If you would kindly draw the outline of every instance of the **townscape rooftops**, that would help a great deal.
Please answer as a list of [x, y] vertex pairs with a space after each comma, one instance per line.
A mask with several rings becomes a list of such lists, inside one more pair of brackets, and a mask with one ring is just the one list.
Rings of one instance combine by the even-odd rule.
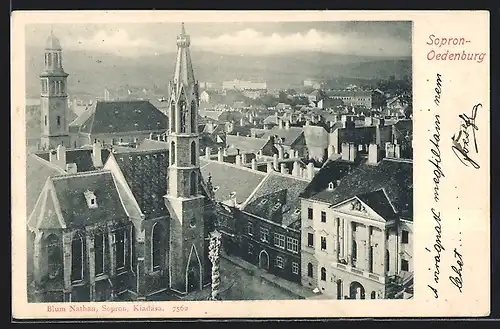
[[296, 140], [298, 140], [301, 135], [302, 135], [304, 131], [302, 127], [293, 127], [285, 128], [273, 127], [273, 128], [266, 132], [262, 137], [262, 139], [268, 139], [268, 138], [273, 136], [277, 136], [282, 139], [284, 139], [281, 143], [287, 146], [292, 146]]
[[226, 147], [234, 149], [238, 149], [243, 152], [252, 153], [256, 153], [260, 150], [267, 144], [268, 140], [267, 138], [257, 138], [244, 136], [226, 135]]
[[144, 151], [148, 150], [150, 151], [165, 150], [169, 150], [169, 146], [168, 142], [164, 141], [160, 141], [152, 139], [145, 139], [138, 145], [137, 150]]
[[[102, 221], [117, 220], [127, 220], [127, 215], [120, 200], [118, 192], [112, 176], [112, 173], [108, 171], [100, 171], [69, 175], [59, 176], [51, 178], [57, 198], [57, 202], [59, 207], [66, 227], [70, 227], [79, 228]], [[95, 195], [96, 199], [97, 207], [90, 209], [85, 196], [85, 191], [90, 191]]]
[[[92, 158], [93, 148], [88, 146], [83, 148], [73, 149], [66, 149], [66, 164], [75, 163], [77, 166], [77, 172], [84, 172], [93, 171], [97, 169], [94, 165], [93, 159]], [[52, 151], [43, 151], [37, 152], [35, 154], [46, 161], [50, 161], [50, 157], [49, 153]], [[102, 163], [104, 164], [109, 156], [110, 150], [103, 148], [101, 151], [101, 155]], [[65, 170], [67, 168], [61, 168]]]
[[[314, 192], [304, 193], [304, 197], [310, 199], [329, 203], [335, 205], [347, 200], [353, 197], [365, 195], [383, 189], [387, 197], [394, 207], [399, 216], [409, 220], [413, 219], [413, 167], [411, 161], [394, 159], [382, 159], [378, 164], [374, 165], [366, 163], [361, 164], [340, 180], [340, 184], [331, 191], [326, 191], [323, 189], [313, 189], [319, 192]], [[311, 183], [320, 184], [322, 180], [327, 184], [335, 178], [339, 177], [338, 171], [334, 168], [321, 169]], [[379, 200], [380, 194], [375, 196], [370, 195], [371, 200]], [[323, 177], [323, 170], [328, 171], [327, 177]], [[376, 202], [370, 202], [375, 206], [374, 210], [377, 211]]]
[[304, 127], [304, 133], [306, 144], [308, 148], [313, 147], [318, 147], [326, 149], [328, 146], [328, 133], [324, 128], [323, 126], [316, 126], [310, 125]]
[[238, 203], [242, 203], [248, 199], [248, 198], [264, 178], [266, 173], [244, 167], [223, 162], [200, 160], [201, 172], [205, 180], [208, 181], [208, 177], [211, 176], [211, 181], [214, 191], [216, 201], [223, 202], [230, 200], [234, 195], [234, 197]]
[[166, 130], [168, 122], [167, 116], [155, 107], [148, 101], [135, 100], [128, 101], [97, 101], [78, 118], [69, 125], [72, 127], [79, 127], [79, 131], [83, 133], [102, 134], [136, 131], [151, 131]]
[[327, 96], [332, 97], [368, 97], [372, 95], [372, 93], [368, 91], [350, 90], [328, 90], [325, 92]]
[[168, 216], [168, 211], [165, 206], [163, 196], [167, 194], [168, 182], [167, 172], [169, 161], [169, 153], [167, 149], [159, 150], [132, 150], [129, 152], [124, 152], [114, 155], [115, 159], [137, 202], [143, 214], [148, 218], [152, 218]]
[[[258, 216], [263, 216], [262, 207], [264, 203], [268, 203], [270, 201], [262, 202], [270, 196], [274, 196], [276, 200], [280, 199], [272, 206], [275, 207], [279, 204], [279, 211], [282, 216], [282, 225], [288, 226], [300, 219], [300, 195], [308, 185], [309, 181], [293, 176], [274, 172], [270, 172], [265, 178], [261, 184], [257, 188], [249, 199], [243, 206], [242, 210], [251, 214]], [[269, 219], [267, 216], [263, 218]]]

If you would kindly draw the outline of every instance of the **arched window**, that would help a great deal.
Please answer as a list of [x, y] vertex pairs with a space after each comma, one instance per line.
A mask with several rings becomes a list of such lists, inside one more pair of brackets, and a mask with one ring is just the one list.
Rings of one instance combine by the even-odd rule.
[[321, 279], [322, 281], [326, 281], [326, 270], [323, 266], [321, 269]]
[[194, 167], [196, 165], [197, 161], [196, 161], [197, 156], [196, 143], [197, 142], [193, 141], [191, 143], [191, 163]]
[[181, 133], [185, 133], [186, 131], [186, 114], [187, 110], [186, 109], [186, 102], [183, 100], [181, 100], [179, 106], [180, 104], [180, 131]]
[[49, 66], [52, 65], [52, 55], [53, 54], [49, 53], [47, 55], [47, 61]]
[[79, 281], [83, 280], [83, 275], [84, 267], [83, 265], [85, 260], [84, 255], [84, 242], [83, 237], [79, 234], [75, 234], [72, 241], [72, 264], [71, 281]]
[[160, 269], [162, 256], [161, 252], [162, 250], [162, 240], [161, 227], [159, 224], [155, 223], [153, 227], [151, 241], [151, 249], [152, 263], [152, 267], [153, 271], [156, 271]]
[[63, 272], [63, 258], [62, 243], [59, 237], [54, 234], [50, 234], [45, 241], [47, 249], [48, 272], [49, 278], [53, 279], [61, 276]]
[[192, 171], [190, 175], [190, 195], [196, 195], [197, 193], [197, 176], [195, 172], [196, 171]]
[[371, 299], [376, 299], [376, 293], [377, 292], [373, 291], [371, 293]]
[[308, 263], [307, 274], [308, 272], [308, 277], [311, 277], [312, 279], [313, 275], [313, 265], [312, 263]]
[[387, 272], [391, 271], [390, 270], [390, 254], [388, 249], [386, 249], [385, 259], [386, 271]]
[[175, 105], [172, 101], [172, 103], [170, 107], [170, 129], [172, 133], [176, 132], [176, 112]]
[[191, 103], [191, 133], [197, 133], [197, 129], [196, 120], [197, 113], [196, 102], [193, 100]]
[[176, 157], [175, 158], [176, 152], [176, 146], [174, 141], [171, 142], [170, 155], [171, 161], [171, 165], [175, 165]]
[[105, 234], [96, 234], [95, 237], [94, 242], [95, 264], [95, 274], [98, 275], [104, 274], [105, 255], [105, 243], [106, 239], [105, 238]]

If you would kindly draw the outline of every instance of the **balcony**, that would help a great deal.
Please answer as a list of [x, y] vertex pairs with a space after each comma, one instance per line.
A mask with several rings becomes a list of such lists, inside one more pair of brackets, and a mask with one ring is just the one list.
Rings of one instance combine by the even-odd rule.
[[345, 264], [334, 262], [333, 261], [332, 266], [333, 267], [349, 273], [364, 277], [370, 280], [385, 284], [386, 280], [385, 275], [380, 275], [372, 273], [368, 271], [357, 268], [354, 266], [347, 264]]

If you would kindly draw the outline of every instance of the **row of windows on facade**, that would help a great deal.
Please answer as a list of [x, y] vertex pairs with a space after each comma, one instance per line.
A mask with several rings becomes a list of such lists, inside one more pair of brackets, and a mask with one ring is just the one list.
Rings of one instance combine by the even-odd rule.
[[[409, 232], [405, 230], [402, 230], [402, 234], [401, 243], [406, 244], [410, 243], [409, 242]], [[321, 222], [326, 224], [327, 220], [327, 214], [325, 211], [321, 211]], [[314, 217], [314, 213], [313, 208], [308, 208], [308, 219], [312, 221]], [[355, 222], [351, 222], [352, 231], [355, 232], [357, 228], [358, 224]], [[340, 218], [337, 217], [337, 225], [339, 229], [340, 223]], [[386, 239], [388, 239], [388, 231], [386, 234]]]
[[62, 66], [62, 57], [60, 53], [57, 52], [53, 53], [49, 52], [45, 54], [44, 60], [45, 66], [54, 66], [58, 67]]
[[[180, 128], [179, 133], [186, 133], [187, 131], [186, 118], [187, 114], [186, 103], [185, 101], [180, 101]], [[197, 133], [197, 126], [196, 121], [197, 113], [196, 102], [193, 100], [191, 103], [191, 111], [190, 116], [191, 122], [190, 129], [190, 133]], [[177, 125], [176, 111], [175, 104], [172, 103], [171, 107], [170, 116], [170, 131], [173, 133], [177, 132], [177, 128], [176, 123]]]
[[[286, 237], [286, 249], [294, 253], [299, 253], [299, 240], [291, 237]], [[279, 248], [285, 249], [285, 235], [278, 233], [274, 233], [274, 245]], [[263, 242], [269, 243], [269, 228], [260, 227], [260, 240]], [[248, 226], [248, 234], [253, 237], [254, 231], [253, 223], [249, 221]]]
[[337, 99], [346, 100], [363, 101], [369, 101], [372, 99], [370, 98], [361, 97], [351, 96], [346, 97], [344, 96], [333, 96], [333, 98]]
[[[115, 267], [118, 273], [124, 272], [131, 263], [127, 262], [128, 258], [133, 256], [134, 241], [133, 233], [130, 237], [125, 230], [118, 230], [113, 233], [114, 239], [114, 245]], [[86, 245], [83, 235], [75, 234], [71, 247], [72, 256], [71, 271], [71, 282], [78, 282], [83, 280], [87, 254], [86, 251]], [[109, 246], [108, 233], [103, 233], [94, 235], [94, 264], [95, 278], [106, 274], [106, 264], [108, 264], [111, 254], [108, 250]], [[47, 247], [49, 274], [49, 278], [57, 278], [62, 275], [63, 259], [63, 253], [60, 239], [52, 233], [47, 239]], [[161, 226], [155, 224], [152, 229], [151, 244], [151, 268], [153, 272], [159, 270], [162, 262], [163, 236]]]
[[[278, 256], [275, 257], [274, 262], [274, 266], [275, 268], [284, 269], [285, 264], [285, 260], [284, 257], [278, 255]], [[295, 274], [299, 274], [299, 263], [297, 262], [292, 262], [291, 269], [292, 273]], [[254, 247], [252, 244], [248, 244], [248, 253], [249, 255], [253, 255], [254, 251]]]
[[50, 91], [49, 88], [49, 83], [48, 79], [42, 79], [42, 93], [45, 94], [49, 93], [52, 94], [64, 94], [66, 91], [66, 86], [64, 82], [65, 81], [58, 81], [58, 80], [50, 82]]
[[[56, 119], [57, 126], [60, 127], [61, 125], [61, 116], [57, 116]], [[44, 117], [44, 125], [47, 126], [48, 124], [48, 117], [46, 114]]]

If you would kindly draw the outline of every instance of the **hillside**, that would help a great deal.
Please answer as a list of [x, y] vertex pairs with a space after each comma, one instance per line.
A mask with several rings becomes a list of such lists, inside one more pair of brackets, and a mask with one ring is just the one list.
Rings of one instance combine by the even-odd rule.
[[[270, 88], [284, 88], [300, 86], [305, 78], [327, 78], [349, 77], [362, 79], [379, 78], [387, 78], [392, 75], [399, 77], [406, 75], [411, 75], [411, 58], [400, 58], [390, 59], [371, 57], [348, 56], [314, 52], [276, 55], [270, 56], [243, 56], [223, 55], [207, 52], [197, 52], [193, 49], [192, 57], [196, 72], [196, 76], [199, 81], [218, 82], [235, 78], [267, 81]], [[133, 86], [166, 88], [172, 72], [175, 59], [175, 53], [167, 53], [156, 56], [146, 56], [135, 58], [130, 58], [98, 53], [64, 51], [63, 62], [66, 71], [70, 74], [68, 82], [68, 90], [74, 94], [82, 94], [101, 95], [105, 87], [114, 89], [127, 84]], [[33, 97], [39, 94], [39, 83], [37, 78], [43, 67], [43, 49], [28, 48], [26, 56], [26, 73], [27, 93], [28, 97]]]

